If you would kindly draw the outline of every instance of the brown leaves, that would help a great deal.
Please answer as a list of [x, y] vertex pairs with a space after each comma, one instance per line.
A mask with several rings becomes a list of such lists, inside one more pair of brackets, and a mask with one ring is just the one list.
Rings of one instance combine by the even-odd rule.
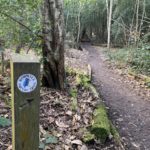
[[57, 121], [57, 119], [55, 122], [58, 127], [63, 128], [68, 128], [70, 126], [68, 125], [67, 125], [63, 122], [59, 121], [61, 120]]
[[[54, 144], [46, 145], [52, 148], [53, 148], [69, 150], [75, 148], [80, 150], [81, 148], [86, 150], [87, 147], [83, 144], [82, 139], [83, 133], [81, 129], [89, 126], [91, 122], [92, 118], [92, 114], [97, 100], [90, 91], [82, 87], [83, 88], [79, 88], [78, 96], [77, 99], [78, 107], [76, 111], [73, 111], [71, 107], [72, 99], [66, 92], [61, 92], [53, 90], [45, 89], [42, 90], [42, 97], [40, 112], [41, 119], [40, 117], [40, 123], [42, 127], [42, 130], [41, 129], [42, 134], [41, 139], [44, 139], [43, 135], [45, 134], [43, 130], [49, 134], [50, 134], [57, 137], [58, 138], [58, 142], [57, 146]], [[74, 76], [70, 76], [67, 78], [72, 79], [69, 81], [76, 81], [72, 78], [74, 78]]]
[[[97, 100], [91, 92], [90, 90], [86, 89], [83, 87], [78, 87], [77, 102], [78, 103], [76, 111], [72, 110], [72, 99], [67, 92], [62, 92], [50, 89], [43, 88], [41, 91], [41, 95], [40, 116], [40, 131], [39, 135], [40, 139], [40, 149], [43, 150], [54, 150], [52, 149], [61, 150], [70, 150], [74, 149], [79, 150], [87, 150], [88, 148], [83, 142], [82, 140], [84, 132], [85, 131], [81, 130], [87, 127], [91, 125], [90, 124], [92, 119], [92, 114], [96, 105]], [[11, 128], [6, 128], [8, 129], [0, 129], [0, 150], [4, 150], [12, 148], [11, 147], [11, 134]], [[1, 111], [3, 111], [4, 115], [8, 115], [5, 117], [9, 117], [11, 116], [10, 111], [6, 106], [4, 103], [0, 102], [0, 107], [2, 107]], [[72, 76], [69, 76], [68, 79], [70, 79], [70, 84], [72, 80], [73, 81], [75, 82], [74, 78], [76, 77]]]
[[80, 72], [81, 72], [85, 75], [91, 75], [91, 71], [88, 65], [88, 59], [87, 61], [88, 52], [85, 50], [81, 51], [74, 49], [68, 49], [67, 51], [66, 49], [65, 57], [66, 55], [65, 60], [65, 66], [68, 68], [72, 68], [77, 71]]

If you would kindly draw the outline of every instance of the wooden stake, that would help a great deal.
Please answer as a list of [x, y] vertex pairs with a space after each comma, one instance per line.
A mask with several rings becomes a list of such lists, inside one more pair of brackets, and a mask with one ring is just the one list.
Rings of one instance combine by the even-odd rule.
[[39, 112], [40, 92], [40, 65], [38, 60], [34, 58], [29, 55], [22, 56], [18, 54], [16, 54], [12, 56], [11, 65], [11, 80], [12, 100], [12, 131], [13, 137], [12, 135], [13, 145], [13, 150], [38, 150], [39, 144]]

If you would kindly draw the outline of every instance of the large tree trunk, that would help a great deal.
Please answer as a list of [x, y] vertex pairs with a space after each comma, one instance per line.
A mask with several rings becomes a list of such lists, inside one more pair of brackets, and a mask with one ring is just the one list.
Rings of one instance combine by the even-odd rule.
[[64, 79], [65, 75], [64, 68], [64, 25], [63, 6], [63, 0], [46, 0], [44, 1], [43, 20], [43, 78], [42, 80], [43, 86], [49, 87], [62, 90], [63, 88], [64, 90]]

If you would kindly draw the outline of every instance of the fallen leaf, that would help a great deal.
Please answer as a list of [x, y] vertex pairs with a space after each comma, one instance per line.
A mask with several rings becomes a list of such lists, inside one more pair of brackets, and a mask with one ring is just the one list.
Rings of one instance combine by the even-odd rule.
[[82, 141], [80, 140], [74, 140], [70, 143], [78, 145], [82, 145]]
[[69, 150], [71, 148], [67, 145], [65, 145], [64, 148], [64, 150]]
[[67, 110], [66, 115], [71, 116], [72, 116], [73, 112], [72, 114], [72, 111], [68, 111]]
[[55, 121], [56, 125], [61, 128], [68, 128], [69, 126], [63, 123], [64, 122]]
[[83, 145], [80, 150], [88, 150], [87, 146]]
[[54, 122], [56, 120], [52, 117], [48, 117], [50, 118], [48, 119], [50, 124]]
[[2, 117], [0, 117], [0, 126], [3, 127], [7, 127], [11, 125], [11, 121], [9, 119]]
[[42, 150], [45, 148], [45, 144], [42, 142], [40, 142], [39, 149], [43, 149]]
[[48, 135], [50, 136], [46, 139], [46, 144], [57, 144], [58, 142], [57, 138], [53, 136], [52, 136]]
[[12, 150], [12, 145], [11, 145], [6, 149], [8, 150]]

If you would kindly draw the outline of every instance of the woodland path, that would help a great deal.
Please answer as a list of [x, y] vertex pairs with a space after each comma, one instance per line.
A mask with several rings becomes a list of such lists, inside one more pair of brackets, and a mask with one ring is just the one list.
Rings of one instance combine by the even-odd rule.
[[137, 95], [133, 88], [131, 88], [129, 84], [122, 83], [121, 79], [120, 81], [121, 75], [117, 74], [107, 67], [104, 56], [103, 51], [103, 50], [98, 51], [95, 48], [88, 44], [84, 44], [83, 47], [87, 50], [89, 51], [89, 63], [90, 63], [92, 67], [92, 71], [93, 75], [92, 74], [93, 81], [101, 95], [107, 107], [108, 107], [109, 115], [115, 126], [117, 127], [120, 134], [124, 143], [126, 144], [125, 149], [128, 150], [150, 150], [150, 101], [147, 101]]

